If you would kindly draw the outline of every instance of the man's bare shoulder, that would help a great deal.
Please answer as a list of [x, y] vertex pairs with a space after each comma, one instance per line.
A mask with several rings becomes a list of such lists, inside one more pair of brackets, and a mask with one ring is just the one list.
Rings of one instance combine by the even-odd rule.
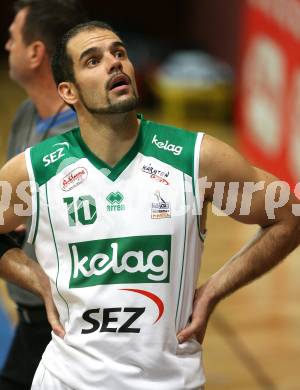
[[[23, 153], [16, 156], [7, 162], [0, 171], [0, 194], [1, 198], [0, 217], [0, 234], [12, 231], [22, 224], [26, 222], [27, 217], [31, 214], [30, 191], [25, 189], [29, 187], [29, 177], [26, 166], [25, 154]], [[27, 209], [26, 213], [22, 212]]]
[[201, 147], [200, 162], [200, 172], [201, 176], [207, 176], [208, 179], [213, 182], [218, 181], [222, 182], [235, 181], [253, 180], [255, 180], [256, 172], [255, 168], [236, 150], [231, 146], [216, 138], [206, 134], [203, 139]]
[[0, 181], [4, 181], [10, 182], [12, 186], [17, 185], [21, 182], [24, 181], [28, 181], [29, 177], [26, 165], [25, 153], [24, 152], [17, 155], [11, 159], [1, 168], [0, 173]]

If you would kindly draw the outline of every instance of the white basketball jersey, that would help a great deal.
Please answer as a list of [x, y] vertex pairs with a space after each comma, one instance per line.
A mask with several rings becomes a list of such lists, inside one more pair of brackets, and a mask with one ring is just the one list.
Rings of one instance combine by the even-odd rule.
[[195, 339], [179, 345], [175, 334], [189, 323], [199, 269], [202, 246], [197, 210], [199, 199], [196, 182], [198, 177], [200, 148], [203, 133], [195, 133], [145, 120], [140, 116], [141, 121], [138, 138], [127, 154], [113, 167], [108, 166], [91, 152], [81, 137], [79, 128], [50, 139], [27, 150], [26, 160], [32, 186], [34, 210], [29, 240], [35, 243], [37, 258], [50, 279], [54, 299], [66, 334], [63, 340], [54, 335], [42, 358], [44, 364], [51, 372], [74, 390], [196, 390], [205, 382], [201, 359], [201, 347]]

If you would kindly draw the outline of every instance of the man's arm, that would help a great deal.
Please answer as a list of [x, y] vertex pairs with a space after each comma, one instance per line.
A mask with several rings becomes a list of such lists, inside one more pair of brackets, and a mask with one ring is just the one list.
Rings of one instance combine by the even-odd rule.
[[[246, 223], [260, 225], [260, 229], [253, 239], [234, 256], [220, 269], [208, 279], [206, 283], [198, 289], [195, 298], [191, 323], [177, 335], [180, 342], [184, 341], [195, 334], [201, 343], [204, 337], [208, 319], [218, 302], [241, 287], [267, 272], [288, 255], [300, 242], [300, 219], [292, 213], [292, 204], [300, 204], [293, 194], [286, 194], [286, 204], [275, 209], [274, 205], [280, 195], [278, 191], [273, 191], [276, 187], [276, 177], [250, 165], [242, 156], [229, 146], [209, 136], [205, 136], [202, 147], [201, 156], [201, 176], [207, 176], [207, 181], [213, 183], [212, 187], [205, 192], [205, 201], [213, 202], [214, 196], [215, 182], [225, 182], [224, 201], [231, 200], [232, 195], [229, 190], [229, 182], [235, 182], [240, 183], [236, 206], [231, 215], [236, 220]], [[245, 199], [250, 197], [251, 193], [246, 191], [244, 185], [246, 183], [260, 183], [262, 189], [253, 193], [251, 197], [251, 206], [248, 213], [243, 212], [241, 216], [241, 208]], [[282, 191], [288, 191], [287, 185]]]
[[[19, 226], [25, 223], [31, 212], [31, 203], [26, 203], [23, 195], [27, 196], [30, 200], [30, 195], [28, 189], [25, 194], [23, 183], [29, 183], [29, 178], [26, 166], [25, 157], [23, 152], [7, 162], [0, 171], [0, 234], [11, 232], [15, 230]], [[26, 214], [21, 210], [27, 210]]]
[[46, 308], [48, 321], [52, 329], [56, 335], [62, 338], [64, 337], [65, 333], [63, 328], [59, 321], [59, 316], [53, 301], [49, 279], [39, 264], [28, 257], [22, 249], [18, 248], [12, 248], [5, 252], [0, 261], [0, 276], [7, 281], [15, 284], [40, 296], [44, 302]]
[[[38, 263], [29, 258], [24, 251], [16, 247], [8, 250], [0, 257], [0, 277], [32, 292], [39, 295], [44, 301], [47, 312], [48, 320], [54, 332], [60, 337], [64, 337], [64, 331], [59, 321], [57, 312], [52, 297], [49, 279]], [[0, 239], [2, 234], [11, 232], [24, 223], [25, 223], [29, 212], [23, 213], [21, 210], [31, 209], [31, 204], [26, 203], [26, 199], [31, 196], [28, 192], [24, 197], [24, 187], [21, 183], [28, 182], [29, 178], [27, 172], [25, 158], [24, 154], [20, 154], [8, 162], [0, 171], [0, 186], [1, 190], [0, 199]]]

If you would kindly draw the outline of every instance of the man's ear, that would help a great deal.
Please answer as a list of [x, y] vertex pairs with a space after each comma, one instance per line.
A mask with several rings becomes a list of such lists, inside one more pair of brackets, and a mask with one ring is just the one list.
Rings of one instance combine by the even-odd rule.
[[28, 50], [28, 55], [27, 59], [31, 68], [34, 69], [41, 65], [41, 64], [45, 59], [48, 54], [45, 45], [42, 41], [34, 41], [29, 45]]
[[69, 82], [61, 82], [58, 86], [58, 92], [60, 96], [66, 103], [70, 105], [74, 105], [78, 100], [77, 90], [73, 83]]

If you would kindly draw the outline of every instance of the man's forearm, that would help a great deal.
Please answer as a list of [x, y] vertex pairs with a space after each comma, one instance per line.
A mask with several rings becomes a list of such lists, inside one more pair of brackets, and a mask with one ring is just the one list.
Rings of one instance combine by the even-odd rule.
[[208, 301], [210, 305], [215, 305], [222, 299], [248, 283], [262, 275], [279, 263], [283, 259], [298, 245], [300, 236], [298, 223], [277, 223], [266, 228], [261, 228], [255, 237], [219, 270], [209, 278], [204, 287], [205, 291], [204, 296]]
[[60, 322], [58, 313], [52, 297], [50, 282], [48, 277], [38, 263], [28, 257], [22, 249], [14, 248], [9, 250], [1, 257], [0, 264], [0, 277], [40, 296], [43, 300], [46, 308], [48, 320], [55, 334], [63, 339], [65, 333], [64, 329]]
[[26, 255], [22, 249], [16, 248], [12, 248], [5, 253], [1, 258], [0, 263], [0, 277], [9, 282], [13, 283], [38, 295], [44, 298], [44, 294], [48, 291], [50, 287], [48, 278], [38, 263], [31, 259]]

